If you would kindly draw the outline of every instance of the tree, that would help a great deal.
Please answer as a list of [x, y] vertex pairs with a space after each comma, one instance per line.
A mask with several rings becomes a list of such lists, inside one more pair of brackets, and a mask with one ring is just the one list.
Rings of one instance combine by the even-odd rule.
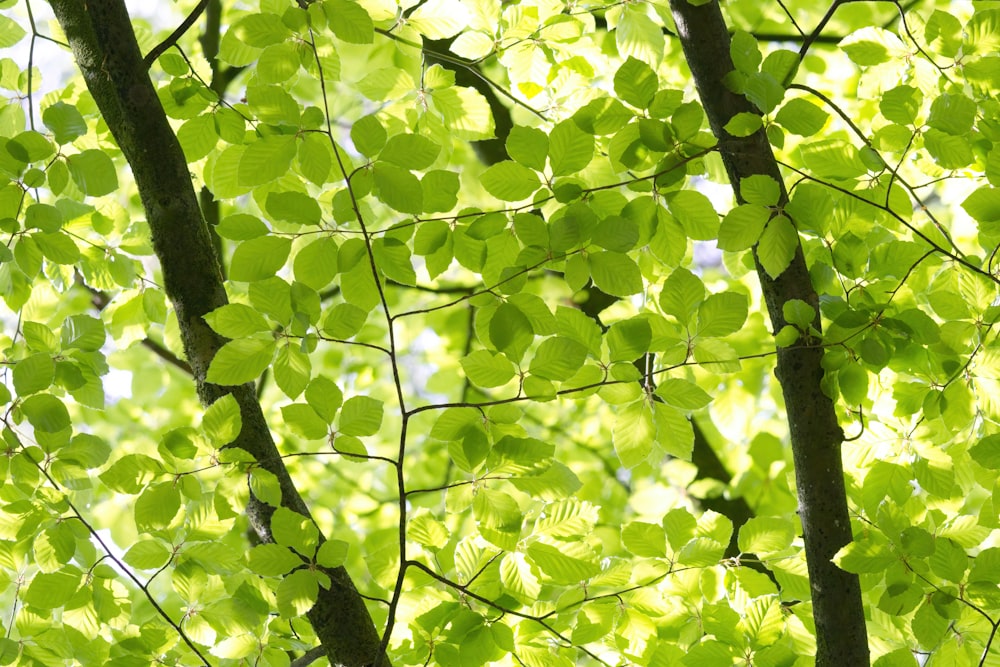
[[[805, 3], [562, 4], [427, 0], [398, 6], [349, 0], [186, 3], [184, 18], [155, 25], [129, 17], [121, 0], [50, 0], [56, 21], [41, 26], [36, 3], [0, 2], [0, 48], [26, 44], [23, 60], [0, 58], [0, 85], [14, 96], [0, 110], [0, 290], [5, 306], [0, 582], [7, 609], [0, 664], [424, 664], [879, 665], [994, 664], [1000, 615], [998, 356], [1000, 201], [999, 9], [834, 3], [824, 10]], [[79, 74], [42, 97], [38, 63], [69, 45]]]

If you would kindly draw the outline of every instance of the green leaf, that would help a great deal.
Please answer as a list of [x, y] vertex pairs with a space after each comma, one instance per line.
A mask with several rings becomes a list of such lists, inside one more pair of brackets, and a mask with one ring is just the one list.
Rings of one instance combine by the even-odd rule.
[[525, 602], [537, 599], [541, 589], [541, 585], [536, 574], [523, 553], [517, 552], [511, 552], [504, 554], [499, 567], [500, 579], [508, 593]]
[[483, 172], [481, 179], [482, 186], [490, 194], [503, 201], [520, 201], [526, 199], [539, 188], [539, 180], [536, 172], [520, 164], [508, 160], [493, 165]]
[[897, 556], [890, 550], [887, 544], [870, 541], [853, 541], [839, 550], [832, 560], [840, 568], [855, 574], [883, 572], [897, 560]]
[[938, 576], [947, 581], [958, 583], [962, 582], [969, 564], [969, 558], [965, 550], [953, 540], [945, 538], [936, 538], [934, 542], [934, 551], [929, 560], [931, 570]]
[[741, 553], [752, 553], [762, 558], [781, 552], [791, 547], [795, 536], [795, 528], [792, 522], [786, 519], [778, 517], [752, 517], [739, 530], [738, 543]]
[[511, 551], [515, 549], [520, 536], [524, 516], [517, 503], [511, 496], [505, 493], [488, 489], [481, 489], [475, 496], [473, 502], [473, 513], [476, 519], [479, 531], [483, 538], [502, 549]]
[[186, 121], [177, 131], [177, 136], [188, 162], [193, 162], [205, 158], [217, 145], [219, 140], [213, 116], [208, 115], [201, 115]]
[[652, 410], [648, 402], [644, 399], [632, 403], [619, 410], [616, 416], [613, 431], [613, 443], [617, 454], [623, 466], [627, 468], [632, 468], [646, 461], [653, 449], [656, 432], [653, 420]]
[[202, 427], [215, 447], [221, 447], [233, 442], [242, 430], [242, 417], [239, 406], [233, 394], [225, 394], [206, 409], [202, 419]]
[[423, 210], [429, 213], [438, 212], [443, 213], [451, 210], [457, 205], [460, 186], [459, 175], [455, 172], [443, 170], [431, 170], [423, 175], [420, 182], [423, 194]]
[[452, 87], [429, 91], [430, 107], [438, 113], [444, 125], [454, 137], [469, 141], [490, 139], [494, 137], [495, 124], [489, 104], [483, 95], [471, 88], [459, 87]]
[[501, 386], [510, 381], [515, 376], [515, 369], [512, 363], [505, 357], [499, 354], [494, 354], [486, 350], [477, 350], [463, 358], [460, 362], [467, 377], [474, 385], [487, 388]]
[[652, 102], [653, 98], [659, 87], [658, 77], [649, 65], [630, 56], [617, 71], [614, 78], [614, 89], [618, 96], [624, 101], [635, 107], [644, 109]]
[[262, 315], [256, 310], [243, 304], [228, 304], [218, 308], [204, 316], [205, 320], [214, 331], [228, 338], [237, 338], [246, 337], [258, 332], [270, 331], [272, 327]]
[[667, 404], [683, 410], [691, 411], [698, 410], [708, 405], [712, 400], [711, 396], [695, 384], [680, 378], [668, 378], [659, 382], [655, 393], [663, 399]]
[[309, 357], [292, 344], [286, 344], [279, 349], [273, 365], [275, 380], [282, 392], [289, 398], [294, 400], [304, 391], [310, 379], [311, 373], [311, 365]]
[[623, 56], [635, 57], [645, 62], [655, 65], [663, 59], [664, 43], [664, 37], [661, 25], [653, 21], [640, 7], [633, 5], [625, 5], [615, 31], [615, 36], [619, 54]]
[[594, 153], [594, 140], [593, 136], [583, 133], [570, 118], [555, 125], [548, 137], [548, 146], [549, 161], [553, 176], [560, 176], [574, 174], [584, 169], [592, 160]]
[[544, 340], [537, 349], [528, 369], [534, 375], [553, 381], [564, 381], [573, 376], [583, 364], [587, 355], [587, 350], [579, 343], [569, 338], [555, 336]]
[[163, 482], [150, 485], [136, 498], [134, 511], [136, 526], [140, 531], [146, 531], [163, 529], [169, 526], [180, 510], [181, 500], [179, 489], [171, 482]]
[[46, 528], [35, 536], [32, 547], [36, 563], [43, 572], [56, 572], [68, 563], [73, 557], [76, 551], [76, 538], [71, 527], [65, 523], [57, 523]]
[[20, 406], [20, 410], [35, 430], [45, 433], [56, 433], [71, 426], [68, 410], [61, 400], [50, 394], [35, 394], [25, 399]]
[[719, 228], [719, 218], [709, 199], [702, 193], [692, 190], [683, 190], [673, 194], [668, 200], [671, 213], [681, 224], [689, 238], [696, 240], [709, 240], [717, 237]]
[[250, 549], [247, 560], [250, 570], [261, 576], [270, 577], [283, 576], [296, 568], [304, 565], [302, 558], [286, 547], [278, 544], [260, 544]]
[[68, 566], [58, 571], [50, 573], [39, 572], [34, 575], [23, 595], [23, 602], [43, 610], [55, 609], [67, 604], [77, 591], [81, 584], [82, 574], [78, 569], [72, 566]]
[[962, 94], [946, 94], [936, 96], [932, 103], [927, 121], [928, 126], [952, 135], [964, 135], [972, 130], [977, 111], [977, 105], [973, 100]]
[[320, 376], [311, 380], [305, 391], [305, 398], [310, 407], [328, 424], [332, 424], [336, 413], [342, 403], [342, 393], [339, 387], [327, 377]]
[[763, 59], [756, 40], [751, 34], [741, 30], [736, 30], [732, 36], [730, 46], [730, 55], [737, 71], [747, 74], [752, 74], [756, 73]]
[[222, 237], [228, 239], [242, 241], [266, 235], [269, 230], [262, 220], [247, 214], [235, 214], [225, 217], [215, 228], [216, 232]]
[[924, 132], [924, 146], [938, 164], [945, 169], [958, 169], [969, 165], [974, 159], [972, 147], [964, 136], [952, 136], [931, 127]]
[[408, 17], [407, 24], [431, 40], [441, 40], [454, 37], [469, 25], [469, 13], [465, 5], [458, 0], [428, 0], [419, 5]]
[[820, 177], [845, 180], [859, 177], [867, 174], [867, 167], [860, 159], [857, 148], [851, 145], [838, 140], [822, 140], [803, 145], [799, 148], [803, 162], [807, 168]]
[[973, 191], [962, 203], [962, 208], [975, 220], [982, 223], [987, 223], [1000, 221], [1000, 188], [995, 188], [988, 185], [984, 185]]
[[994, 470], [1000, 469], [1000, 434], [992, 434], [981, 439], [969, 449], [969, 453], [973, 460], [980, 465], [986, 468]]
[[[306, 570], [297, 570], [282, 578], [278, 584], [276, 598], [279, 613], [286, 618], [291, 619], [303, 616], [314, 606], [319, 594], [319, 584], [316, 574]], [[353, 4], [344, 1], [342, 4]]]
[[274, 539], [277, 544], [291, 548], [297, 553], [310, 558], [314, 555], [319, 542], [319, 532], [317, 527], [310, 519], [284, 507], [276, 508], [271, 520], [271, 528]]
[[757, 255], [761, 265], [772, 279], [776, 278], [784, 272], [794, 257], [799, 244], [799, 240], [797, 232], [789, 219], [783, 215], [778, 215], [768, 223], [760, 239], [757, 249]]
[[840, 369], [837, 374], [841, 394], [846, 402], [850, 405], [854, 406], [862, 404], [867, 397], [868, 391], [868, 373], [862, 366], [856, 363], [849, 363]]
[[283, 23], [280, 16], [270, 13], [248, 14], [232, 25], [231, 30], [238, 39], [249, 46], [260, 48], [285, 41], [290, 35], [290, 31]]
[[[256, 72], [259, 82], [266, 84], [278, 84], [286, 82], [298, 72], [300, 65], [300, 54], [303, 46], [291, 41], [266, 46], [258, 59]], [[329, 70], [323, 73], [330, 79], [335, 79], [339, 70], [335, 67], [329, 67]], [[337, 63], [335, 55], [330, 58], [325, 58], [323, 64], [325, 68], [331, 65], [330, 60]]]
[[316, 562], [326, 568], [334, 568], [342, 566], [346, 559], [347, 554], [349, 550], [349, 544], [341, 540], [326, 540], [318, 549], [316, 555]]
[[[278, 135], [264, 137], [248, 144], [239, 159], [237, 177], [239, 186], [255, 186], [270, 183], [277, 180], [289, 172], [292, 160], [296, 154], [296, 146], [294, 137], [286, 135]], [[298, 123], [297, 107], [293, 118], [290, 110], [282, 109], [280, 117], [268, 118], [272, 122]]]
[[314, 440], [326, 439], [329, 434], [329, 425], [332, 420], [325, 419], [310, 405], [295, 403], [290, 405], [282, 406], [281, 411], [283, 420], [288, 427], [305, 439]]
[[417, 177], [411, 172], [395, 165], [383, 162], [379, 162], [372, 168], [375, 195], [383, 202], [395, 210], [403, 213], [420, 214], [423, 210], [423, 191]]
[[257, 281], [272, 277], [283, 267], [291, 249], [291, 239], [269, 235], [243, 241], [234, 251], [230, 267], [230, 278], [237, 281], [248, 282]]
[[633, 361], [649, 352], [652, 335], [652, 331], [648, 320], [640, 317], [630, 319], [615, 323], [608, 330], [606, 337], [611, 361]]
[[534, 331], [530, 322], [521, 310], [511, 303], [500, 304], [489, 323], [489, 339], [495, 349], [506, 353], [509, 358], [516, 362], [520, 361], [528, 347], [534, 339]]
[[297, 252], [293, 261], [295, 279], [300, 282], [315, 290], [321, 290], [328, 286], [338, 272], [338, 247], [335, 241], [326, 235], [312, 241]]
[[902, 57], [908, 53], [905, 46], [896, 35], [882, 28], [870, 26], [857, 30], [840, 42], [840, 46], [855, 63], [862, 66], [871, 66], [881, 64], [895, 57]]
[[610, 216], [602, 221], [593, 232], [592, 242], [597, 245], [607, 250], [624, 253], [634, 248], [639, 240], [640, 233], [637, 225], [633, 222], [619, 216]]
[[169, 562], [172, 556], [172, 552], [164, 543], [154, 539], [146, 539], [138, 542], [129, 548], [123, 557], [124, 561], [132, 567], [148, 570], [158, 569]]
[[538, 129], [515, 125], [511, 130], [506, 140], [506, 149], [511, 158], [522, 165], [538, 171], [544, 170], [549, 149], [549, 137], [543, 131]]
[[322, 6], [330, 26], [337, 38], [352, 44], [372, 44], [374, 37], [374, 28], [372, 20], [367, 11], [358, 3], [347, 0], [324, 0]]
[[375, 435], [381, 427], [383, 416], [383, 402], [367, 396], [356, 396], [345, 401], [341, 410], [338, 431], [343, 434], [354, 436], [366, 436]]
[[42, 254], [46, 259], [57, 264], [72, 265], [80, 259], [80, 251], [71, 237], [64, 233], [58, 232], [53, 234], [35, 233], [31, 235]]
[[23, 27], [17, 22], [6, 16], [0, 16], [0, 48], [8, 48], [16, 44], [27, 34]]
[[751, 102], [764, 114], [769, 114], [783, 99], [785, 92], [784, 87], [770, 73], [762, 71], [749, 77], [744, 90], [747, 99]]
[[739, 251], [748, 249], [757, 243], [771, 215], [771, 211], [763, 206], [752, 204], [742, 204], [730, 210], [723, 219], [719, 228], [717, 245], [720, 249], [730, 251]]
[[67, 163], [71, 177], [81, 192], [89, 196], [101, 196], [109, 194], [118, 189], [117, 169], [109, 156], [103, 151], [96, 149], [89, 149], [67, 157]]
[[301, 172], [304, 177], [316, 185], [322, 186], [329, 178], [331, 171], [333, 159], [333, 152], [330, 141], [321, 135], [315, 134], [308, 134], [299, 143], [297, 153], [297, 161]]
[[12, 376], [14, 389], [17, 394], [22, 397], [44, 390], [51, 386], [55, 378], [55, 365], [50, 355], [45, 353], [37, 353], [19, 361], [14, 365]]
[[57, 144], [62, 145], [68, 144], [87, 133], [87, 127], [85, 119], [76, 107], [65, 102], [59, 101], [45, 108], [42, 112], [42, 120], [46, 127], [52, 131]]
[[372, 247], [377, 267], [388, 278], [404, 285], [416, 285], [416, 274], [412, 265], [409, 247], [400, 241], [392, 238], [381, 238], [374, 241]]
[[923, 102], [923, 95], [919, 89], [906, 85], [900, 85], [884, 92], [879, 102], [879, 107], [883, 116], [890, 121], [904, 125], [910, 125], [914, 124]]
[[375, 115], [371, 114], [361, 118], [352, 125], [350, 134], [352, 142], [359, 152], [368, 157], [373, 157], [378, 154], [386, 144], [387, 136], [385, 128]]
[[748, 312], [748, 302], [745, 295], [733, 292], [725, 292], [711, 295], [702, 302], [698, 309], [698, 325], [697, 335], [704, 337], [719, 337], [728, 335], [739, 330], [745, 322]]
[[489, 450], [489, 444], [483, 431], [478, 429], [469, 427], [464, 429], [461, 433], [455, 434], [454, 438], [449, 438], [448, 451], [451, 459], [457, 467], [466, 472], [473, 472], [484, 462]]
[[812, 324], [816, 317], [816, 311], [810, 304], [798, 299], [791, 299], [782, 304], [782, 313], [785, 320], [791, 324], [795, 325], [803, 331], [807, 331]]
[[323, 322], [322, 329], [325, 334], [338, 339], [349, 339], [359, 332], [366, 320], [368, 313], [355, 305], [347, 303], [334, 305]]
[[687, 325], [705, 297], [705, 287], [701, 280], [685, 268], [678, 268], [664, 281], [659, 300], [660, 306], [666, 314], [673, 315], [682, 325]]
[[811, 102], [801, 98], [794, 98], [787, 101], [776, 114], [775, 121], [787, 130], [794, 134], [807, 137], [818, 134], [828, 122], [829, 115]]
[[571, 542], [560, 544], [559, 547], [541, 541], [531, 542], [527, 549], [527, 557], [532, 562], [549, 578], [557, 584], [574, 585], [587, 580], [601, 572], [597, 556], [585, 542]]
[[663, 528], [659, 525], [636, 521], [626, 524], [622, 530], [622, 544], [633, 554], [641, 557], [666, 558], [666, 536]]
[[725, 131], [733, 137], [747, 137], [755, 133], [763, 127], [763, 120], [759, 114], [750, 112], [742, 112], [733, 116], [724, 126]]
[[287, 221], [304, 225], [320, 225], [322, 215], [319, 205], [315, 199], [299, 192], [272, 192], [267, 195], [265, 209], [274, 219]]
[[440, 145], [423, 136], [414, 134], [400, 134], [390, 137], [379, 155], [379, 159], [407, 169], [423, 170], [431, 166], [437, 158], [441, 150]]
[[206, 377], [207, 382], [223, 385], [238, 385], [255, 380], [271, 363], [276, 345], [274, 338], [244, 338], [228, 342], [217, 352], [210, 365]]
[[59, 230], [63, 223], [63, 219], [62, 214], [57, 207], [44, 204], [31, 204], [25, 211], [24, 225], [26, 229], [36, 228], [46, 233], [53, 233]]
[[601, 251], [588, 254], [587, 258], [594, 284], [603, 291], [614, 296], [624, 297], [641, 292], [643, 288], [643, 280], [637, 264], [626, 254], [609, 251]]

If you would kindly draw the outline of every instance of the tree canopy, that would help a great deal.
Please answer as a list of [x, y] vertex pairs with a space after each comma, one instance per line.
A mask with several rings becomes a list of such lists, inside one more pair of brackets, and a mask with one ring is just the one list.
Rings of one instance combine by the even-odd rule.
[[984, 2], [681, 0], [647, 3], [469, 0], [181, 0], [150, 14], [129, 16], [123, 0], [0, 0], [0, 610], [0, 665], [504, 665], [875, 666], [1000, 665], [1000, 341], [1000, 11]]

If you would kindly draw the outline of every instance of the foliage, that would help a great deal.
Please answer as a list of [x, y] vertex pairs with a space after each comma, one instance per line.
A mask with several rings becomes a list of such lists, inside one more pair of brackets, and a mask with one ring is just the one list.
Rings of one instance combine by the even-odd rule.
[[[727, 82], [761, 111], [730, 119], [728, 133], [746, 137], [763, 128], [782, 166], [791, 201], [779, 210], [777, 182], [765, 177], [741, 181], [739, 206], [723, 189], [725, 172], [688, 76], [667, 5], [439, 0], [398, 6], [373, 0], [263, 1], [225, 8], [218, 58], [241, 90], [219, 96], [194, 28], [149, 69], [196, 179], [221, 203], [218, 235], [230, 302], [206, 319], [228, 341], [208, 368], [208, 380], [225, 386], [253, 381], [286, 463], [320, 525], [276, 509], [272, 544], [247, 544], [247, 493], [278, 506], [278, 480], [231, 446], [242, 425], [235, 399], [200, 408], [130, 174], [80, 77], [54, 83], [38, 65], [58, 51], [59, 28], [24, 18], [40, 6], [0, 1], [0, 47], [31, 47], [0, 58], [0, 174], [3, 451], [0, 463], [0, 596], [6, 609], [0, 664], [287, 664], [316, 643], [303, 614], [329, 580], [319, 567], [346, 566], [369, 605], [395, 664], [805, 665], [815, 644], [785, 418], [772, 369], [775, 346], [824, 345], [825, 386], [851, 439], [844, 449], [855, 538], [836, 558], [838, 566], [861, 575], [872, 651], [880, 666], [996, 664], [1000, 600], [1000, 404], [998, 249], [1000, 242], [1000, 10], [954, 3], [832, 5], [828, 14], [810, 3], [726, 2], [735, 70]], [[785, 329], [767, 330], [751, 247], [769, 276], [781, 276], [801, 242], [821, 301], [822, 330], [809, 303], [785, 303]], [[469, 144], [495, 136], [491, 97], [502, 99], [514, 117], [502, 160], [485, 165]], [[730, 474], [713, 478], [690, 462], [699, 437], [707, 440]], [[755, 516], [741, 525], [706, 505], [720, 496], [745, 498]], [[177, 23], [135, 21], [144, 53], [166, 39]], [[456, 84], [456, 70], [475, 66], [492, 82], [488, 92]], [[421, 51], [432, 40], [450, 40], [450, 53]]]

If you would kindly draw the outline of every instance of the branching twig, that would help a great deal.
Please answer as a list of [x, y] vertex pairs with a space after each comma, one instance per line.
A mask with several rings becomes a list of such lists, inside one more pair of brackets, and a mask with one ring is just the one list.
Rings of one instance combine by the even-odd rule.
[[155, 60], [178, 41], [196, 21], [209, 4], [210, 0], [201, 0], [194, 9], [170, 35], [166, 39], [155, 46], [143, 59], [147, 69], [151, 67]]

